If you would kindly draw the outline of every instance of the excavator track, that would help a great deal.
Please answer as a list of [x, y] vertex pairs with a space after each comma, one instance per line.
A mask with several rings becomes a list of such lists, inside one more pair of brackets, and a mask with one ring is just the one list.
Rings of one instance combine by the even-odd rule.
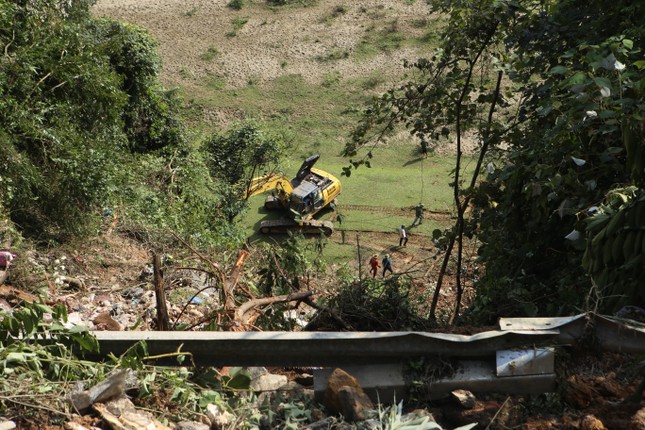
[[260, 225], [260, 232], [264, 234], [279, 233], [285, 233], [289, 231], [298, 232], [304, 234], [318, 234], [322, 233], [329, 237], [334, 231], [333, 223], [328, 221], [320, 221], [313, 219], [303, 221], [299, 223], [291, 219], [283, 218], [284, 219], [262, 221]]

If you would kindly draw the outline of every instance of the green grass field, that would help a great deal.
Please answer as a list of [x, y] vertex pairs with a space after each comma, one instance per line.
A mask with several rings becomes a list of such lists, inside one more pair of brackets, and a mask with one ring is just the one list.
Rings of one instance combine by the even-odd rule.
[[[455, 156], [432, 154], [427, 160], [421, 156], [418, 141], [401, 133], [387, 144], [381, 144], [374, 149], [370, 168], [362, 166], [352, 172], [350, 177], [341, 176], [342, 168], [350, 165], [350, 159], [340, 156], [345, 142], [358, 119], [355, 108], [361, 108], [374, 92], [363, 88], [369, 77], [346, 82], [335, 82], [329, 85], [311, 85], [297, 76], [285, 76], [264, 87], [250, 85], [242, 89], [230, 90], [213, 89], [202, 93], [193, 101], [205, 106], [243, 111], [247, 117], [260, 121], [266, 129], [286, 131], [293, 138], [291, 153], [284, 163], [284, 173], [292, 178], [304, 159], [314, 153], [322, 156], [315, 166], [337, 176], [342, 182], [342, 193], [338, 200], [338, 212], [345, 216], [342, 229], [393, 232], [402, 224], [407, 225], [414, 219], [413, 207], [421, 202], [429, 210], [446, 212], [452, 209], [451, 171], [454, 167]], [[243, 221], [248, 236], [253, 236], [261, 220], [279, 216], [280, 214], [268, 213], [262, 208], [264, 196], [256, 196], [251, 199], [251, 209]], [[430, 235], [435, 228], [444, 227], [433, 223], [427, 223], [415, 233]], [[387, 209], [399, 210], [407, 208], [409, 215], [388, 213]], [[334, 212], [322, 215], [323, 219], [335, 218]], [[474, 164], [466, 158], [466, 170]], [[210, 133], [216, 130], [203, 129], [202, 133]], [[383, 212], [375, 211], [375, 207], [384, 208]]]
[[[416, 154], [416, 147], [410, 145], [408, 153], [400, 148], [384, 148], [377, 153], [373, 160], [373, 168], [367, 168], [362, 166], [349, 177], [340, 176], [341, 169], [349, 163], [345, 158], [333, 157], [329, 160], [321, 159], [316, 166], [337, 176], [342, 184], [342, 192], [338, 199], [337, 213], [344, 215], [343, 224], [336, 227], [351, 230], [386, 232], [395, 232], [400, 225], [409, 225], [414, 219], [414, 206], [421, 202], [428, 210], [444, 212], [450, 211], [452, 204], [452, 188], [448, 185], [451, 179], [450, 172], [454, 163], [454, 157], [435, 155], [425, 159]], [[264, 195], [258, 195], [250, 199], [250, 210], [244, 221], [249, 236], [257, 229], [261, 220], [279, 217], [278, 213], [266, 211], [263, 207]], [[421, 226], [414, 229], [416, 234], [430, 235], [435, 228], [446, 227], [429, 220]], [[334, 220], [336, 214], [331, 211], [323, 214], [318, 218]], [[293, 171], [285, 172], [290, 177], [295, 174], [297, 167]]]
[[[267, 129], [288, 136], [291, 143], [290, 154], [283, 164], [283, 173], [292, 178], [304, 159], [313, 154], [322, 155], [316, 167], [335, 175], [342, 181], [342, 192], [338, 200], [337, 212], [329, 211], [320, 215], [321, 219], [334, 220], [339, 212], [344, 218], [342, 225], [335, 223], [337, 228], [353, 231], [395, 232], [400, 225], [409, 225], [414, 219], [414, 206], [422, 202], [429, 211], [449, 212], [453, 205], [453, 192], [449, 184], [452, 180], [451, 172], [455, 162], [454, 156], [433, 154], [426, 160], [420, 155], [419, 141], [401, 130], [386, 144], [380, 144], [372, 151], [371, 168], [363, 166], [353, 171], [350, 177], [341, 176], [342, 169], [350, 164], [350, 159], [339, 156], [352, 130], [358, 124], [359, 113], [370, 100], [395, 84], [393, 75], [374, 73], [349, 79], [336, 72], [328, 74], [318, 85], [309, 82], [299, 75], [285, 75], [262, 85], [252, 82], [242, 88], [226, 88], [222, 77], [208, 76], [193, 90], [185, 89], [184, 97], [194, 107], [186, 114], [200, 115], [204, 109], [237, 112], [236, 116], [253, 119]], [[423, 39], [407, 37], [399, 33], [395, 22], [368, 30], [360, 48], [352, 54], [354, 61], [360, 62], [370, 57], [370, 51], [385, 51], [405, 45], [415, 45], [425, 49], [432, 45], [432, 25], [427, 21], [419, 21], [417, 27], [429, 29]], [[267, 240], [255, 233], [263, 219], [279, 217], [278, 213], [268, 213], [263, 207], [264, 195], [250, 199], [250, 210], [242, 221], [246, 234], [253, 240]], [[434, 229], [448, 227], [431, 220], [415, 229], [414, 233], [430, 236]], [[193, 122], [204, 136], [219, 131], [214, 125], [207, 125], [196, 116]], [[346, 257], [344, 249], [333, 249], [337, 244], [328, 244], [328, 253]], [[466, 159], [465, 170], [470, 171], [474, 163]], [[335, 58], [329, 57], [320, 61], [333, 62]]]

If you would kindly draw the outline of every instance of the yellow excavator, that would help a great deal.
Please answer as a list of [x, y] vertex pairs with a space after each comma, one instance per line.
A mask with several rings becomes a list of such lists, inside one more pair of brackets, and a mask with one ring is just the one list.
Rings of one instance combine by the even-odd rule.
[[260, 223], [260, 233], [283, 233], [290, 230], [298, 231], [302, 233], [323, 233], [330, 236], [333, 232], [333, 223], [328, 221], [320, 221], [313, 218], [314, 215], [330, 205], [334, 206], [334, 201], [341, 191], [341, 183], [337, 178], [329, 173], [312, 167], [321, 156], [313, 155], [306, 158], [294, 178], [290, 179], [282, 175], [266, 175], [252, 179], [246, 191], [247, 197], [255, 195], [271, 190], [271, 195], [266, 198], [264, 205], [267, 209], [280, 209], [286, 212], [286, 217], [276, 220], [265, 220]]

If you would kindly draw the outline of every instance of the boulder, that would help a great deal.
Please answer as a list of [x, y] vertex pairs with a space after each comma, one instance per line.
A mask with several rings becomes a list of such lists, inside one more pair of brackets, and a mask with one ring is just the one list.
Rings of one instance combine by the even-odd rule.
[[586, 415], [581, 419], [580, 426], [580, 430], [607, 430], [603, 423], [599, 419], [592, 415]]
[[323, 403], [328, 410], [334, 414], [341, 414], [349, 421], [365, 420], [365, 410], [374, 410], [374, 405], [366, 394], [356, 378], [341, 369], [336, 368], [329, 378], [327, 388], [323, 396]]
[[202, 423], [191, 421], [181, 421], [175, 426], [174, 430], [210, 430], [210, 426], [207, 425]]
[[475, 396], [471, 392], [467, 390], [460, 389], [458, 390], [454, 390], [451, 394], [453, 399], [457, 401], [460, 406], [465, 409], [474, 409], [477, 405], [477, 400]]

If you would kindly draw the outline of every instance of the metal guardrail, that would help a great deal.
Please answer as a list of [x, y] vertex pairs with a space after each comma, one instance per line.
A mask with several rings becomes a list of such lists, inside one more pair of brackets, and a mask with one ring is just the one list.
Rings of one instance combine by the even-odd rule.
[[179, 351], [190, 352], [196, 365], [215, 366], [318, 366], [322, 367], [398, 363], [417, 357], [459, 358], [495, 356], [496, 351], [518, 348], [569, 345], [593, 335], [603, 349], [635, 353], [645, 353], [645, 328], [593, 314], [583, 314], [565, 318], [500, 318], [500, 330], [488, 331], [468, 336], [452, 334], [419, 332], [176, 332], [98, 331], [94, 333], [98, 340], [102, 356], [111, 353], [118, 356], [140, 341], [146, 341], [150, 355], [160, 355]]

